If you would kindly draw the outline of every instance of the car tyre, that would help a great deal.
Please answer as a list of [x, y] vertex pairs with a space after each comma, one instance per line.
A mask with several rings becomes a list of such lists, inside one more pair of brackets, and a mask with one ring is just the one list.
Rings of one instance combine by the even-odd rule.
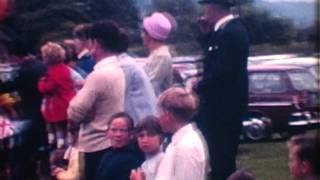
[[263, 140], [268, 140], [272, 138], [272, 132], [271, 119], [268, 118], [264, 116], [260, 116], [258, 117], [250, 117], [248, 123], [243, 128], [243, 134], [244, 140], [251, 142], [255, 142]]
[[244, 128], [244, 134], [243, 132], [244, 138], [245, 140], [250, 142], [254, 142], [263, 140], [265, 136], [265, 129], [261, 124], [255, 123], [253, 123], [248, 126]]

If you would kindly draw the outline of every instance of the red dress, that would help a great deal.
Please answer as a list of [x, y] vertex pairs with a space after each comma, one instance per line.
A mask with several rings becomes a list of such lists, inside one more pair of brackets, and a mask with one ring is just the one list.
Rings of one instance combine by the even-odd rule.
[[46, 76], [39, 81], [38, 86], [39, 91], [44, 95], [43, 105], [42, 103], [41, 111], [46, 121], [50, 123], [65, 121], [67, 118], [67, 109], [70, 101], [76, 93], [72, 79], [70, 70], [67, 65], [62, 63], [52, 65], [48, 68], [48, 72]]

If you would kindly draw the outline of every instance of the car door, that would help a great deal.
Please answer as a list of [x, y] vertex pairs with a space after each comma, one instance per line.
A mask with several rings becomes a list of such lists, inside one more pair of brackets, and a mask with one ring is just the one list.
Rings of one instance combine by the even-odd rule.
[[249, 72], [249, 110], [251, 111], [260, 112], [268, 116], [272, 121], [272, 127], [274, 131], [281, 131], [286, 129], [288, 124], [288, 118], [292, 111], [293, 111], [292, 100], [291, 96], [288, 90], [288, 82], [285, 77], [285, 72], [279, 71], [258, 71], [254, 72]]

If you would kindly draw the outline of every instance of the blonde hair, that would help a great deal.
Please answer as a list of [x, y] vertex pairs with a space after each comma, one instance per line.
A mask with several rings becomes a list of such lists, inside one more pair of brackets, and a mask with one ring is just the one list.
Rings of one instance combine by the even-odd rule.
[[66, 53], [63, 47], [57, 43], [52, 42], [48, 42], [41, 47], [41, 51], [42, 57], [46, 59], [49, 64], [53, 64], [63, 62], [66, 58]]
[[197, 109], [198, 105], [198, 100], [196, 96], [190, 92], [183, 88], [179, 87], [172, 87], [162, 93], [159, 98], [158, 102], [158, 106], [162, 109], [171, 112], [176, 119], [182, 121], [190, 121], [195, 113]]

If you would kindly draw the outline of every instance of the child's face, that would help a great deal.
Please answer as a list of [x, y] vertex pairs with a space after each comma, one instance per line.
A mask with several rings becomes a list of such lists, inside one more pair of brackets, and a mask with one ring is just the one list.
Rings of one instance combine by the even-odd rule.
[[113, 149], [114, 148], [120, 148], [125, 146], [129, 143], [131, 135], [128, 129], [128, 124], [126, 120], [127, 119], [121, 118], [115, 118], [110, 125], [109, 129], [107, 133], [107, 134], [111, 141]]
[[289, 148], [289, 161], [288, 166], [289, 164], [290, 173], [292, 176], [296, 178], [305, 176], [304, 167], [302, 164], [304, 163], [298, 158], [297, 153], [299, 149], [299, 147], [297, 146], [291, 146], [293, 147]]
[[146, 130], [142, 130], [144, 131], [139, 132], [137, 137], [138, 143], [139, 146], [142, 151], [147, 154], [153, 154], [158, 152], [160, 148], [161, 142], [160, 138], [161, 139], [160, 135], [156, 134], [152, 135], [148, 134]]

